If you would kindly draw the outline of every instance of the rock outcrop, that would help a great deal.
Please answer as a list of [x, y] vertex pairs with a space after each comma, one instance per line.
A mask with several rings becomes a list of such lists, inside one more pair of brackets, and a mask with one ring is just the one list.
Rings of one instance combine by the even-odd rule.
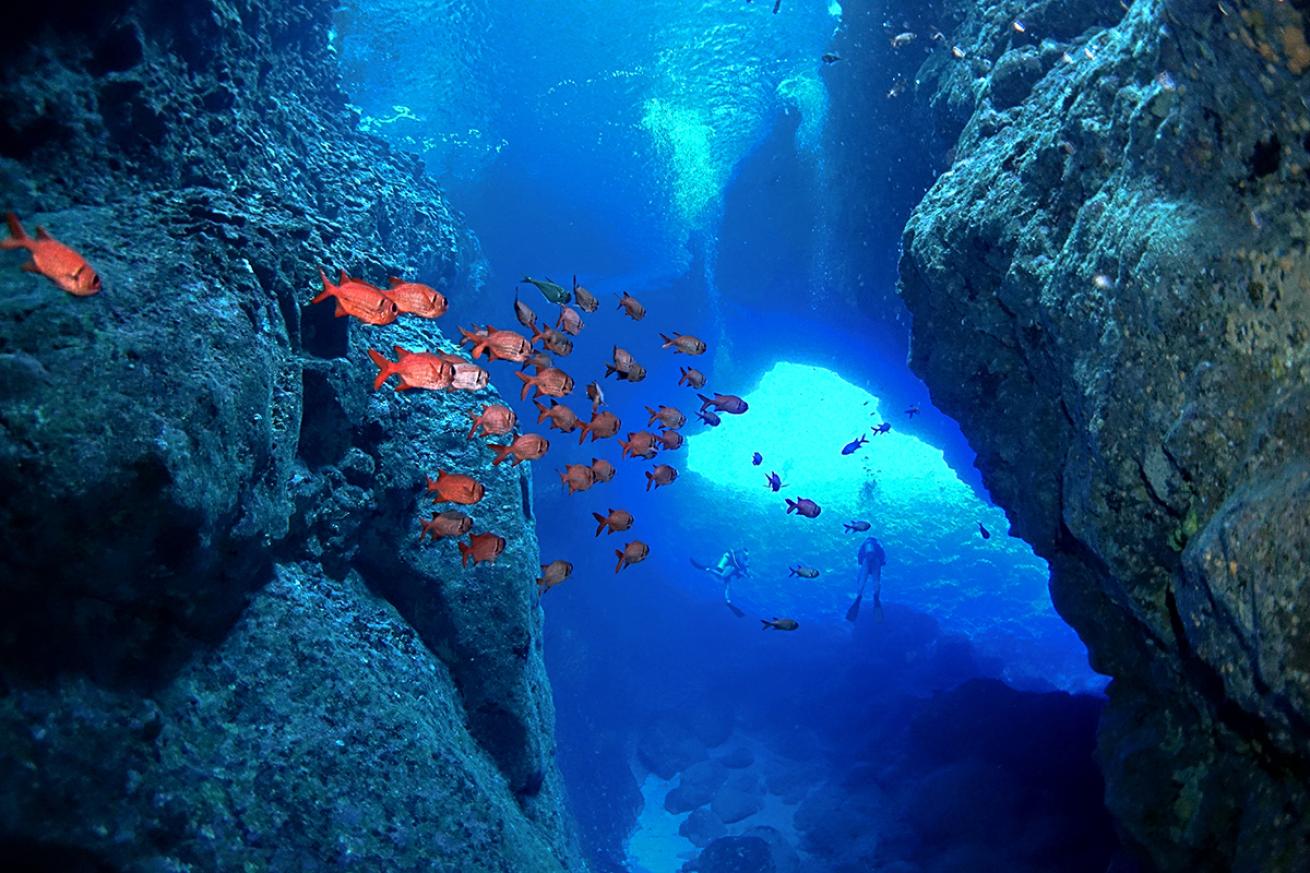
[[[103, 277], [103, 292], [77, 299], [19, 268], [20, 255], [5, 253], [0, 269], [0, 742], [0, 841], [6, 854], [54, 869], [333, 869], [582, 870], [553, 757], [553, 714], [533, 585], [538, 562], [527, 473], [489, 464], [490, 452], [466, 436], [469, 412], [496, 398], [495, 392], [372, 392], [368, 346], [453, 349], [432, 323], [406, 319], [382, 329], [332, 317], [331, 304], [310, 307], [321, 265], [382, 283], [393, 274], [434, 284], [454, 299], [476, 292], [477, 245], [416, 161], [358, 133], [328, 48], [331, 1], [123, 0], [114, 3], [32, 3], [6, 13], [0, 86], [0, 204], [80, 250]], [[496, 564], [463, 570], [453, 542], [417, 543], [424, 477], [442, 469], [472, 473], [487, 485], [473, 528], [505, 535], [510, 545]]]
[[911, 364], [932, 388], [934, 403], [959, 421], [977, 452], [986, 483], [1020, 534], [1051, 562], [1055, 605], [1088, 643], [1095, 668], [1114, 677], [1098, 740], [1109, 802], [1127, 841], [1161, 870], [1288, 871], [1302, 869], [1310, 849], [1310, 596], [1310, 320], [1308, 79], [1306, 3], [1138, 1], [1122, 13], [1117, 4], [988, 3], [969, 9], [951, 38], [964, 56], [935, 55], [920, 74], [943, 130], [960, 131], [954, 166], [938, 180], [906, 226], [901, 294], [914, 315]]

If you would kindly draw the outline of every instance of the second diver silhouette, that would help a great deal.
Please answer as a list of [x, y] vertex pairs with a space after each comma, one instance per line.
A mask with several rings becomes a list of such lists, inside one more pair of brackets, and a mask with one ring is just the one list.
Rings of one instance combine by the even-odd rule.
[[691, 562], [694, 567], [719, 577], [723, 583], [725, 604], [737, 617], [744, 617], [745, 613], [731, 602], [730, 586], [734, 579], [749, 575], [749, 557], [746, 549], [729, 549], [721, 557], [716, 565], [712, 566], [700, 563], [693, 558]]
[[881, 579], [881, 571], [886, 562], [885, 552], [876, 538], [870, 536], [861, 545], [857, 555], [859, 566], [857, 577], [859, 588], [858, 594], [846, 613], [846, 620], [853, 622], [857, 620], [864, 592], [870, 576], [874, 579], [873, 600], [876, 620], [882, 621], [883, 615], [880, 599]]

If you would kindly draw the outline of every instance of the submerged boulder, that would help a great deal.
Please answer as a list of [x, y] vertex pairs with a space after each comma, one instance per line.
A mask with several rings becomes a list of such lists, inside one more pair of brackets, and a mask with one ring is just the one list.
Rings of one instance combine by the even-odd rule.
[[706, 846], [696, 860], [694, 869], [700, 873], [777, 873], [769, 845], [765, 840], [755, 836], [730, 836], [716, 839]]
[[707, 758], [708, 754], [704, 745], [683, 721], [670, 715], [651, 722], [638, 738], [636, 751], [639, 761], [652, 772], [664, 779], [670, 779], [689, 766]]
[[704, 847], [710, 842], [726, 833], [726, 828], [722, 821], [707, 808], [700, 808], [695, 810], [680, 824], [678, 832], [698, 847]]

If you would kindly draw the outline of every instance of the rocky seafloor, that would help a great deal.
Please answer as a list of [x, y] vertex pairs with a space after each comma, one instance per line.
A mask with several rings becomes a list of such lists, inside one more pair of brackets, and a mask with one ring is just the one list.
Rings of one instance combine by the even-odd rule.
[[960, 3], [951, 37], [964, 56], [940, 52], [920, 70], [919, 88], [947, 142], [959, 136], [950, 170], [939, 178], [905, 228], [901, 294], [914, 315], [912, 366], [931, 386], [934, 404], [962, 423], [990, 490], [1022, 536], [1051, 563], [1054, 602], [1088, 644], [1094, 666], [1113, 677], [1098, 739], [1109, 804], [1127, 844], [1161, 871], [1297, 871], [1310, 862], [1310, 502], [1310, 227], [1305, 218], [1310, 199], [1310, 60], [1305, 3], [1140, 0], [1132, 4]]
[[[7, 254], [0, 275], [0, 669], [0, 858], [42, 869], [584, 870], [562, 798], [534, 587], [538, 559], [527, 473], [489, 466], [490, 454], [465, 438], [469, 412], [496, 397], [494, 390], [411, 396], [371, 391], [367, 345], [450, 348], [432, 322], [403, 321], [365, 333], [325, 305], [310, 307], [321, 266], [382, 282], [392, 274], [433, 284], [453, 298], [475, 291], [478, 246], [416, 161], [356, 132], [328, 45], [332, 1], [124, 0], [98, 4], [53, 2], [6, 10], [0, 83], [0, 204], [80, 250], [103, 277], [103, 293], [79, 299], [18, 268], [19, 254]], [[462, 570], [452, 541], [419, 546], [416, 519], [424, 477], [442, 468], [476, 474], [488, 489], [472, 512], [476, 528], [505, 535], [510, 547], [494, 565]]]

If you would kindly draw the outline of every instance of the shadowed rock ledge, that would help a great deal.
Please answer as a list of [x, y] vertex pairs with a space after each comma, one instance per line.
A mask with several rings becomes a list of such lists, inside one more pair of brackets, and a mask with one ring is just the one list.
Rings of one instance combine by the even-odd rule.
[[1094, 667], [1114, 677], [1098, 740], [1109, 802], [1128, 843], [1160, 870], [1294, 871], [1310, 859], [1310, 548], [1310, 223], [1310, 126], [1305, 4], [1137, 0], [1125, 13], [1116, 4], [994, 3], [959, 10], [952, 39], [966, 56], [938, 53], [919, 74], [942, 131], [959, 137], [954, 166], [935, 183], [905, 228], [901, 294], [914, 315], [912, 366], [931, 386], [934, 403], [962, 423], [990, 489], [1020, 534], [1050, 561], [1056, 606], [1090, 645]]
[[[309, 308], [321, 265], [380, 282], [395, 274], [434, 284], [454, 299], [476, 292], [477, 244], [416, 161], [356, 132], [328, 45], [329, 0], [127, 0], [100, 4], [49, 2], [7, 11], [0, 76], [0, 204], [81, 251], [104, 279], [102, 294], [77, 299], [18, 269], [22, 254], [5, 253], [0, 270], [0, 672], [0, 852], [48, 869], [393, 869], [519, 871], [582, 869], [553, 756], [553, 706], [541, 656], [541, 617], [533, 602], [537, 555], [527, 474], [489, 465], [490, 452], [465, 438], [469, 411], [496, 397], [494, 391], [416, 396], [371, 391], [367, 346], [451, 347], [432, 323], [410, 320], [371, 330], [332, 316], [330, 303]], [[462, 571], [453, 542], [418, 546], [416, 518], [423, 477], [444, 469], [474, 473], [488, 488], [473, 514], [476, 530], [496, 530], [511, 544], [495, 565]]]

